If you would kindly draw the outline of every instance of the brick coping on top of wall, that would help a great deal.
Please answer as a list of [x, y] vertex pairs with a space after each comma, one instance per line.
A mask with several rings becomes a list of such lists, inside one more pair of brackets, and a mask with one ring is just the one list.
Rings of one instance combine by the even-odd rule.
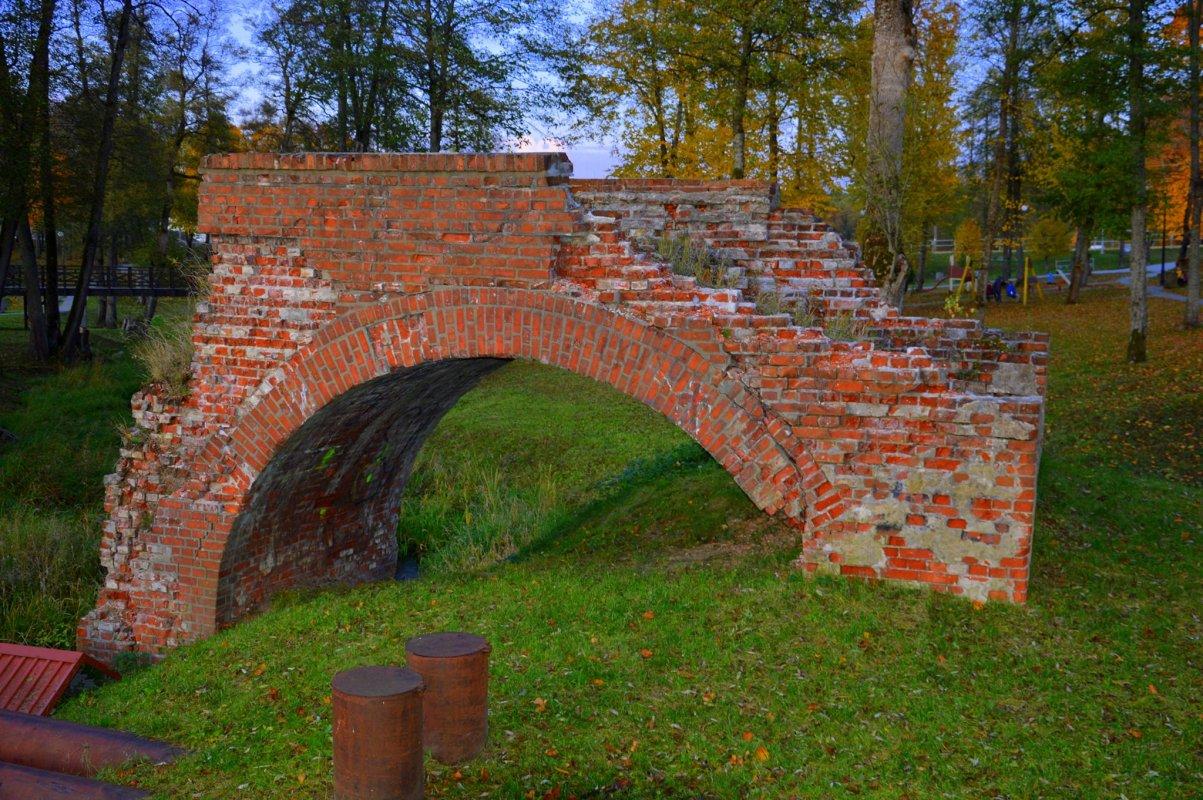
[[[194, 358], [186, 397], [168, 397], [159, 385], [139, 391], [116, 471], [108, 480], [101, 557], [107, 574], [96, 609], [79, 624], [80, 645], [103, 659], [129, 649], [156, 653], [234, 622], [286, 587], [385, 578], [395, 566], [397, 507], [417, 451], [444, 412], [485, 374], [511, 358], [529, 359], [590, 376], [654, 407], [705, 447], [759, 507], [796, 527], [800, 567], [810, 571], [907, 582], [973, 598], [1021, 602], [1026, 598], [1046, 381], [1047, 336], [994, 332], [973, 321], [903, 317], [886, 303], [853, 247], [806, 212], [781, 206], [774, 187], [761, 181], [578, 180], [563, 153], [461, 154], [225, 154], [205, 159], [199, 227], [211, 235], [213, 274], [193, 325]], [[726, 270], [717, 288], [674, 273], [656, 254], [656, 239], [686, 235], [720, 255]]]

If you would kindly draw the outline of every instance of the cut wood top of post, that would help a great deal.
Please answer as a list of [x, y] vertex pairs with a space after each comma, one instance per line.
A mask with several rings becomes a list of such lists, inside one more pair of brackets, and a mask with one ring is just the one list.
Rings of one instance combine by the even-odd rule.
[[421, 692], [425, 687], [420, 675], [411, 669], [392, 666], [365, 666], [344, 671], [335, 675], [332, 681], [332, 687], [335, 692], [351, 697], [387, 697], [413, 692]]
[[406, 645], [406, 653], [423, 658], [456, 658], [483, 652], [487, 654], [491, 651], [491, 647], [483, 637], [463, 632], [441, 632], [411, 638]]

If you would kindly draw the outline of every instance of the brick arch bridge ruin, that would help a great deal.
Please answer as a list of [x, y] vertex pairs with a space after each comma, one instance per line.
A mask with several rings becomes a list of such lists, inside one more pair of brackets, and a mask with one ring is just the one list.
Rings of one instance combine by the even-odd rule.
[[[96, 607], [78, 627], [81, 646], [104, 659], [130, 649], [155, 653], [233, 622], [288, 586], [377, 579], [394, 574], [398, 504], [417, 450], [445, 412], [484, 375], [512, 358], [529, 359], [583, 374], [649, 404], [699, 442], [765, 513], [781, 516], [798, 529], [798, 565], [808, 570], [922, 584], [974, 598], [1022, 602], [1026, 596], [1043, 414], [1047, 339], [1040, 334], [1003, 334], [971, 321], [903, 317], [883, 303], [870, 275], [834, 232], [801, 210], [779, 207], [773, 186], [755, 181], [575, 180], [563, 154], [478, 155], [346, 154], [211, 156], [205, 164], [199, 227], [211, 235], [213, 276], [193, 325], [194, 356], [187, 394], [180, 398], [153, 384], [134, 396], [134, 421], [108, 484], [101, 558], [108, 573]], [[705, 243], [728, 267], [720, 289], [674, 273], [648, 242], [681, 235]], [[774, 312], [774, 297], [802, 300], [807, 318]]]

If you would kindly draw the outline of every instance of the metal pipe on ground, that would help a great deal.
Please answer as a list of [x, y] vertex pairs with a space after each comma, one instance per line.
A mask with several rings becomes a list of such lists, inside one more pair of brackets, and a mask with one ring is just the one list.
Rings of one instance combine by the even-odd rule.
[[0, 761], [0, 800], [88, 800], [140, 800], [149, 796], [147, 792], [138, 789], [110, 784], [75, 775], [68, 775]]
[[17, 712], [0, 711], [0, 761], [42, 770], [80, 776], [92, 776], [101, 769], [139, 759], [149, 760], [153, 763], [168, 763], [184, 753], [180, 748], [127, 733]]
[[352, 669], [338, 673], [332, 680], [332, 694], [334, 793], [335, 800], [421, 800], [424, 796], [424, 770], [422, 740], [422, 695], [424, 687], [421, 677], [411, 669], [378, 666]]
[[427, 751], [440, 761], [447, 764], [463, 763], [478, 755], [486, 744], [488, 727], [487, 710], [489, 643], [480, 636], [458, 632], [442, 632], [411, 638], [406, 645], [406, 656], [409, 667], [421, 675], [426, 687], [423, 697], [423, 740]]

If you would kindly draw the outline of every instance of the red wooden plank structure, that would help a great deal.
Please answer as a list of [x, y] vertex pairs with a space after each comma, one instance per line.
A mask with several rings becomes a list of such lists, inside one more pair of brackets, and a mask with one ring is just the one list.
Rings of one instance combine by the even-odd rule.
[[47, 715], [53, 710], [78, 671], [85, 665], [114, 679], [119, 679], [121, 675], [82, 652], [4, 643], [0, 643], [0, 709], [36, 715]]

